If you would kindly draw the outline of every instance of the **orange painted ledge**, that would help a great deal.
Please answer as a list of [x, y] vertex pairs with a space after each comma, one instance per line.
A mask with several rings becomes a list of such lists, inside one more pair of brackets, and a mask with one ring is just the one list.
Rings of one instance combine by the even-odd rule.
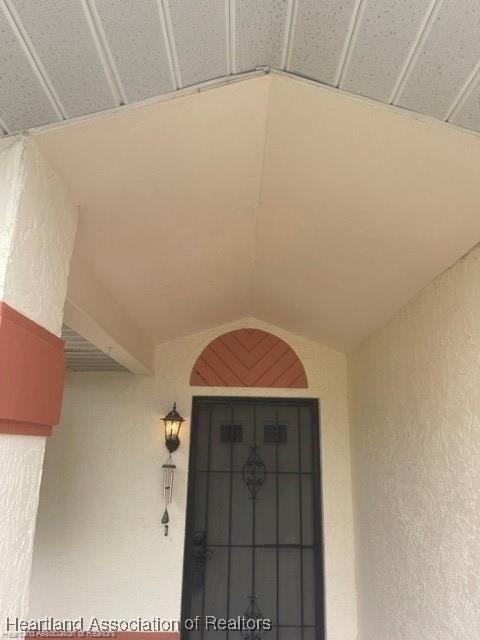
[[63, 392], [66, 358], [62, 340], [14, 309], [4, 302], [0, 302], [0, 434], [29, 435], [47, 436], [51, 434], [53, 426], [59, 423]]

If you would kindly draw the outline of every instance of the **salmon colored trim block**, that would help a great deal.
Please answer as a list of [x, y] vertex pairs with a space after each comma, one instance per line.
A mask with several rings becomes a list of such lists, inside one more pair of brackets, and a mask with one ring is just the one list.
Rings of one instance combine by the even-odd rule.
[[65, 368], [66, 361], [63, 340], [54, 335], [12, 308], [4, 302], [0, 302], [0, 434], [35, 435], [43, 436], [50, 435], [53, 426], [59, 423], [63, 391]]
[[240, 329], [219, 336], [206, 347], [197, 360], [192, 370], [190, 381], [191, 386], [226, 387], [298, 388], [308, 388], [307, 377], [302, 363], [292, 348], [285, 342], [276, 336], [258, 329]]

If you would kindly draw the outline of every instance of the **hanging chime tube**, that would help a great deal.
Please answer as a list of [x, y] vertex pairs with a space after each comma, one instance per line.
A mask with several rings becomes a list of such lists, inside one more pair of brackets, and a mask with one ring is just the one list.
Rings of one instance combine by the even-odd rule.
[[174, 475], [176, 467], [170, 454], [166, 461], [162, 466], [163, 470], [163, 491], [165, 506], [165, 510], [162, 519], [162, 524], [164, 524], [164, 535], [167, 536], [169, 528], [169, 522], [168, 505], [171, 504], [173, 497]]

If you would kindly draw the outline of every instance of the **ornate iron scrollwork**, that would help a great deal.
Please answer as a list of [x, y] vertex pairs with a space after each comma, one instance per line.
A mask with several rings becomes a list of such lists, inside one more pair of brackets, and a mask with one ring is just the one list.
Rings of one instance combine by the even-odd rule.
[[213, 550], [207, 548], [206, 543], [206, 531], [196, 530], [193, 536], [193, 546], [192, 569], [192, 584], [194, 589], [204, 588], [206, 561], [211, 557]]
[[248, 628], [248, 623], [241, 629], [240, 634], [244, 640], [260, 640], [264, 637], [265, 631], [263, 627], [263, 615], [256, 603], [256, 599], [255, 596], [249, 596], [250, 602], [244, 614], [246, 621], [254, 621], [254, 628], [250, 629]]
[[256, 500], [258, 493], [265, 481], [267, 471], [264, 463], [258, 453], [256, 445], [255, 446], [250, 447], [250, 454], [243, 466], [242, 471], [242, 478], [249, 490], [252, 500]]

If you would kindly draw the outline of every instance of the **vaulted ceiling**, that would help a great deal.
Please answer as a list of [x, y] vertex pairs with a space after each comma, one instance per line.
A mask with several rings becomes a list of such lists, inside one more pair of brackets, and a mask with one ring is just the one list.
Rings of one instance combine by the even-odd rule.
[[480, 2], [469, 0], [264, 0], [0, 0], [0, 135], [140, 101], [198, 83], [264, 66], [288, 71], [357, 94], [480, 131]]
[[34, 137], [48, 159], [70, 187], [81, 207], [73, 272], [69, 284], [69, 299], [99, 321], [102, 330], [117, 325], [122, 314], [129, 318], [128, 341], [140, 343], [145, 354], [149, 346], [250, 315], [343, 350], [349, 350], [385, 322], [420, 289], [480, 241], [480, 140], [477, 135], [290, 76], [273, 72], [177, 98], [128, 109], [37, 132]]

